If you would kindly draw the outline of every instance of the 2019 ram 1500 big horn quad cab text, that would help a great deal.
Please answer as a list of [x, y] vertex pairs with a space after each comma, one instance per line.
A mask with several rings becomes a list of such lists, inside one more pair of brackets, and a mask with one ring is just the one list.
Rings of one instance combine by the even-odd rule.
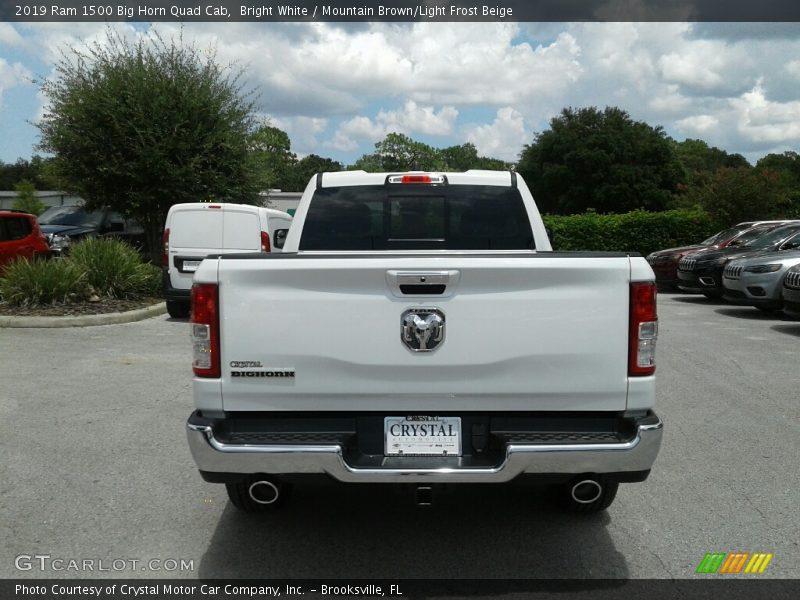
[[189, 447], [205, 481], [225, 483], [231, 502], [240, 509], [257, 511], [278, 505], [290, 483], [310, 474], [326, 475], [343, 482], [404, 483], [415, 486], [418, 502], [427, 503], [436, 484], [505, 482], [527, 476], [553, 487], [565, 507], [582, 513], [603, 510], [614, 500], [619, 483], [645, 480], [662, 443], [662, 423], [653, 411], [655, 396], [656, 291], [653, 272], [643, 257], [622, 253], [553, 252], [532, 195], [522, 178], [512, 172], [370, 174], [352, 171], [319, 174], [307, 185], [280, 254], [229, 254], [206, 258], [195, 273], [192, 291], [193, 391], [196, 409], [187, 421]]

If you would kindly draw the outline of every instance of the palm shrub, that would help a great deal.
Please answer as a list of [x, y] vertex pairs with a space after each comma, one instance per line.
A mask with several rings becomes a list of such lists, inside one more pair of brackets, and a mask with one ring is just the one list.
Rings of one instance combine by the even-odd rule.
[[0, 280], [0, 297], [9, 304], [22, 306], [65, 302], [73, 296], [81, 295], [86, 287], [86, 274], [81, 268], [66, 260], [35, 260], [19, 259], [7, 266]]
[[69, 260], [86, 274], [86, 281], [98, 294], [116, 298], [127, 298], [152, 293], [154, 275], [151, 266], [144, 264], [137, 250], [123, 241], [111, 238], [87, 238], [71, 246]]

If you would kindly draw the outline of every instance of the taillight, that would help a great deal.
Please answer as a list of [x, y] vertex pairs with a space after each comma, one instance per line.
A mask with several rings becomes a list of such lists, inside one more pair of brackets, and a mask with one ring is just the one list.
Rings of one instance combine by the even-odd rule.
[[271, 248], [270, 239], [268, 233], [264, 231], [261, 231], [261, 251], [267, 253], [271, 252]]
[[214, 284], [206, 284], [194, 283], [191, 290], [191, 336], [193, 348], [193, 358], [192, 365], [194, 374], [200, 377], [220, 378], [219, 316], [218, 305], [219, 299], [218, 286]]
[[655, 352], [658, 328], [656, 305], [656, 283], [649, 282], [647, 283], [630, 283], [630, 299], [629, 376], [641, 376], [652, 375], [655, 371]]
[[169, 263], [168, 258], [169, 240], [170, 228], [165, 228], [162, 238], [162, 251], [161, 258], [163, 266], [168, 267]]

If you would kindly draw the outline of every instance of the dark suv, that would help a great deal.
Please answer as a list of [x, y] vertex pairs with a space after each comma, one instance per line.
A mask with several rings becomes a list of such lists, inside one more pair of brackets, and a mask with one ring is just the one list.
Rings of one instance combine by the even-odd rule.
[[6, 265], [18, 258], [31, 259], [37, 257], [47, 257], [50, 252], [47, 241], [39, 227], [35, 215], [16, 211], [0, 211], [0, 272], [4, 269]]
[[103, 208], [93, 211], [86, 211], [82, 206], [58, 206], [49, 208], [39, 216], [39, 221], [42, 231], [47, 237], [52, 252], [56, 255], [67, 253], [71, 243], [79, 239], [89, 236], [113, 236], [129, 242], [136, 247], [141, 247], [144, 240], [144, 229], [136, 223], [127, 220], [118, 213], [108, 208]]

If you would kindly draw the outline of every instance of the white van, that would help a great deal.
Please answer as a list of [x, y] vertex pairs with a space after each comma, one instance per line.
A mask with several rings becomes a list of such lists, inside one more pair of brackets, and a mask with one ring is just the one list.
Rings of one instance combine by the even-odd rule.
[[250, 205], [227, 203], [183, 203], [174, 205], [168, 211], [163, 238], [162, 260], [163, 272], [163, 287], [169, 315], [175, 318], [186, 318], [189, 314], [192, 277], [203, 259], [210, 254], [280, 251], [293, 216], [281, 211]]

